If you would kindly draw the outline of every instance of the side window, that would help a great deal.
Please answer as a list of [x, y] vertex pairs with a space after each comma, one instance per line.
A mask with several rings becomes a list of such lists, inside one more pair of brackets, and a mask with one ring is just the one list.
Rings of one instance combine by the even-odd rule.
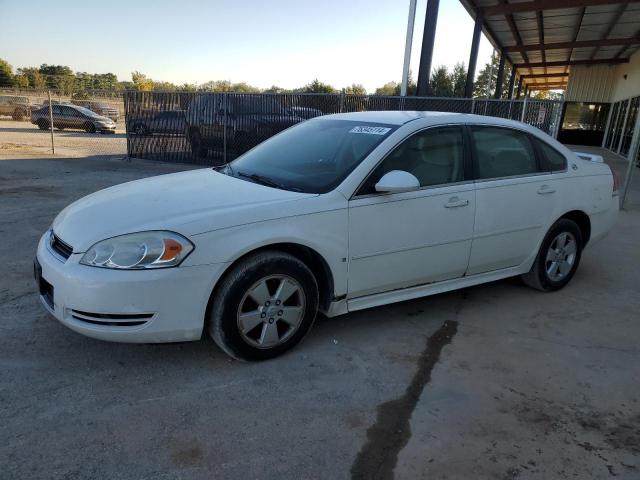
[[497, 127], [472, 127], [472, 137], [475, 145], [476, 155], [475, 171], [478, 179], [488, 179], [531, 174], [539, 172], [534, 149], [531, 142], [526, 134], [515, 130]]
[[464, 177], [464, 145], [462, 128], [456, 127], [443, 127], [429, 129], [415, 134], [396, 147], [372, 173], [358, 193], [358, 195], [375, 193], [375, 184], [387, 173], [394, 170], [401, 170], [411, 173], [419, 180], [421, 187], [434, 186], [462, 181]]
[[61, 114], [68, 117], [79, 116], [81, 115], [78, 111], [70, 107], [61, 107]]
[[567, 160], [564, 155], [559, 152], [542, 140], [536, 139], [536, 141], [543, 155], [543, 159], [545, 164], [544, 166], [546, 171], [561, 171], [566, 170], [567, 166]]
[[52, 108], [52, 113], [55, 114], [60, 115], [62, 112], [62, 110], [60, 106], [53, 105]]

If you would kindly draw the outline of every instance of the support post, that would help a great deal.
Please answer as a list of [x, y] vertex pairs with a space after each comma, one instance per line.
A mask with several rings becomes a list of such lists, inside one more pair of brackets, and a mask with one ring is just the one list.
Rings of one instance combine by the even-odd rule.
[[627, 193], [630, 186], [636, 162], [639, 157], [640, 151], [640, 114], [636, 115], [634, 129], [634, 133], [632, 137], [631, 143], [627, 158], [628, 158], [628, 164], [625, 176], [623, 189], [621, 193], [622, 195], [620, 207], [624, 210]]
[[401, 96], [406, 96], [408, 87], [410, 62], [414, 27], [415, 22], [416, 6], [417, 0], [410, 0], [409, 13], [406, 37], [404, 59], [401, 86]]
[[609, 105], [609, 110], [604, 134], [603, 139], [601, 146], [603, 148], [607, 148], [605, 147], [608, 135], [609, 134], [612, 120], [613, 107], [613, 103], [612, 103], [610, 104]]
[[[522, 90], [523, 79], [521, 75], [519, 78], [519, 79], [516, 96], [516, 99], [520, 99], [521, 94]], [[515, 70], [515, 65], [514, 68]]]
[[509, 83], [508, 89], [508, 93], [507, 98], [512, 100], [513, 96], [514, 86], [515, 82], [516, 70], [514, 66], [512, 64], [512, 68]]
[[527, 99], [526, 94], [523, 103], [520, 121], [523, 123], [525, 122], [526, 114], [527, 103]]
[[631, 108], [631, 99], [628, 100], [623, 103], [626, 103], [625, 115], [622, 126], [621, 130], [620, 137], [616, 151], [618, 154], [620, 153], [624, 138], [624, 134], [629, 117], [630, 112]]
[[500, 57], [497, 75], [495, 92], [494, 94], [494, 98], [499, 99], [502, 97], [502, 91], [504, 72], [504, 68], [505, 64], [506, 54], [503, 49], [500, 53]]
[[49, 115], [50, 126], [51, 142], [52, 154], [56, 155], [55, 154], [54, 133], [54, 128], [52, 112], [52, 103], [51, 92], [49, 89], [48, 92]]
[[439, 5], [439, 0], [428, 0], [426, 11], [422, 45], [417, 84], [416, 96], [426, 96], [430, 94], [430, 90], [429, 81], [433, 52]]
[[479, 48], [480, 35], [482, 30], [484, 20], [481, 11], [476, 12], [475, 24], [473, 34], [466, 82], [465, 87], [465, 98], [473, 98], [473, 91], [478, 52]]

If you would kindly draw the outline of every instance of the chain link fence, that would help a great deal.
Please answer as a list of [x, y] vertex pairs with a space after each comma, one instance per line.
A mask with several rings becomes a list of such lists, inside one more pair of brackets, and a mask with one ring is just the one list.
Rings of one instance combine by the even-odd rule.
[[556, 101], [475, 99], [332, 94], [266, 94], [128, 92], [124, 96], [128, 156], [165, 161], [217, 165], [226, 163], [271, 136], [297, 123], [316, 116], [337, 113], [385, 110], [409, 110], [466, 113], [501, 117], [525, 122], [555, 136], [559, 126], [562, 103]]
[[[97, 91], [85, 91], [71, 95], [55, 90], [31, 90], [2, 88], [0, 92], [0, 153], [7, 155], [16, 154], [56, 154], [71, 157], [104, 156], [120, 156], [124, 158], [127, 154], [123, 96], [121, 92]], [[107, 119], [113, 122], [114, 129], [103, 129], [100, 120]]]

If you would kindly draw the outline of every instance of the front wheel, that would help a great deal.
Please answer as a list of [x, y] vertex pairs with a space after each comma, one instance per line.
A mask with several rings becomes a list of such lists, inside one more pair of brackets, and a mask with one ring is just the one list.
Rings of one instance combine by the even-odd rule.
[[205, 158], [207, 155], [207, 149], [204, 143], [201, 135], [198, 130], [194, 130], [190, 132], [189, 139], [191, 148], [193, 155], [194, 155], [200, 158]]
[[319, 298], [317, 282], [313, 274], [305, 264], [295, 257], [279, 251], [264, 251], [246, 258], [225, 275], [213, 297], [211, 310], [207, 320], [209, 334], [220, 348], [234, 358], [246, 360], [262, 360], [275, 357], [294, 347], [310, 329], [317, 314]]
[[48, 121], [44, 119], [41, 119], [37, 121], [37, 125], [39, 129], [44, 130], [50, 129], [49, 128], [49, 123]]
[[563, 288], [571, 279], [577, 270], [581, 257], [583, 242], [581, 231], [576, 223], [568, 219], [560, 219], [551, 227], [544, 240], [530, 272], [521, 277], [527, 285], [542, 291], [554, 291]]
[[94, 133], [96, 132], [96, 128], [94, 124], [90, 122], [86, 122], [83, 127], [86, 132], [89, 133]]

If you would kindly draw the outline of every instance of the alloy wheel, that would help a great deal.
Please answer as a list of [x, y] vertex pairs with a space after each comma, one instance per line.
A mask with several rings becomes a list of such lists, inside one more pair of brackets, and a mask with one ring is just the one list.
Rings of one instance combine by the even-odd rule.
[[288, 275], [271, 275], [261, 279], [253, 284], [244, 295], [240, 303], [237, 314], [237, 324], [238, 330], [244, 341], [256, 348], [267, 349], [273, 348], [287, 341], [298, 329], [304, 317], [306, 304], [305, 294], [302, 287], [298, 281]]
[[563, 280], [571, 271], [575, 263], [577, 255], [577, 243], [575, 238], [570, 232], [562, 232], [554, 238], [548, 249], [545, 262], [545, 270], [548, 278], [555, 282]]

